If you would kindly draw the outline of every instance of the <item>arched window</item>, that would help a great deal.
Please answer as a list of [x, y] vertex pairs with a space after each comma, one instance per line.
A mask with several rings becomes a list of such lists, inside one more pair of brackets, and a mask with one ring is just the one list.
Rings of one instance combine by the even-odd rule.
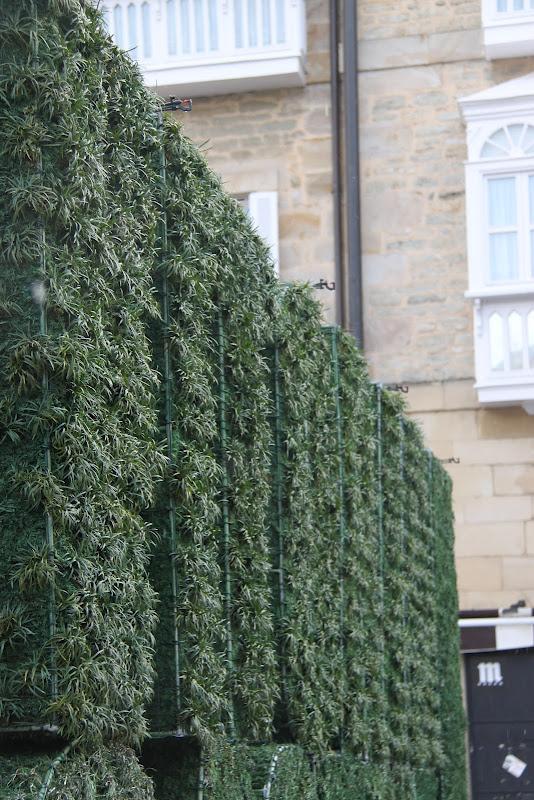
[[487, 139], [482, 148], [480, 158], [499, 158], [518, 157], [528, 155], [534, 155], [534, 126], [523, 123], [518, 123], [505, 126], [497, 130]]

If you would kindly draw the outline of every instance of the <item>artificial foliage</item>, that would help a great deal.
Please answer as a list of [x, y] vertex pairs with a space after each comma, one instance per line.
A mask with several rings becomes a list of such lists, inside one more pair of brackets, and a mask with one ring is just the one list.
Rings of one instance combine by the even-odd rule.
[[[172, 800], [461, 800], [465, 795], [462, 706], [460, 696], [450, 479], [424, 443], [398, 396], [372, 383], [353, 339], [335, 327], [325, 328], [309, 287], [279, 285], [266, 246], [174, 119], [164, 117], [133, 62], [106, 38], [96, 7], [85, 0], [5, 0], [0, 9], [0, 239], [0, 728], [10, 736], [43, 726], [68, 742], [68, 750], [30, 752], [16, 745], [0, 767], [2, 799], [24, 800], [45, 791], [50, 798], [126, 798]], [[143, 750], [144, 773], [129, 747], [146, 738], [148, 716], [153, 737]]]
[[150, 503], [160, 461], [155, 440], [155, 376], [145, 329], [145, 318], [157, 312], [151, 288], [157, 213], [148, 169], [156, 135], [154, 103], [142, 87], [130, 59], [117, 53], [102, 35], [99, 17], [89, 4], [73, 2], [9, 2], [3, 3], [0, 32], [2, 113], [1, 160], [2, 315], [1, 380], [2, 499], [1, 632], [4, 657], [0, 674], [0, 715], [5, 725], [32, 719], [56, 724], [64, 736], [96, 742], [115, 735], [136, 742], [145, 732], [144, 712], [153, 674], [151, 652], [155, 596], [146, 574], [149, 532], [139, 512]]
[[153, 784], [140, 765], [135, 753], [126, 747], [116, 746], [91, 750], [82, 754], [68, 746], [63, 749], [49, 749], [46, 753], [41, 750], [14, 755], [0, 752], [0, 800], [154, 800]]
[[[170, 463], [160, 494], [166, 510], [152, 517], [168, 555], [161, 560], [156, 553], [152, 561], [165, 619], [157, 652], [161, 671], [157, 682], [153, 724], [161, 729], [163, 717], [174, 707], [176, 726], [205, 740], [224, 730], [230, 736], [258, 739], [270, 736], [274, 703], [277, 692], [270, 593], [269, 528], [271, 443], [269, 377], [265, 348], [271, 333], [274, 275], [264, 244], [253, 234], [243, 211], [224, 191], [202, 157], [172, 121], [165, 124], [161, 185], [164, 218], [158, 279], [164, 312], [161, 326], [152, 331], [163, 377], [162, 410], [169, 431]], [[170, 704], [168, 688], [162, 678], [163, 673], [174, 682]], [[169, 574], [163, 584], [161, 566]], [[168, 548], [173, 528], [175, 545]], [[171, 645], [175, 626], [175, 647]]]
[[325, 750], [338, 736], [342, 716], [344, 671], [341, 620], [339, 523], [340, 501], [337, 485], [339, 457], [332, 389], [330, 344], [322, 329], [318, 307], [305, 288], [289, 287], [283, 292], [277, 323], [275, 350], [277, 394], [275, 425], [282, 431], [276, 454], [275, 471], [282, 495], [280, 516], [274, 520], [273, 543], [276, 568], [275, 595], [279, 613], [280, 657], [284, 671], [282, 690], [283, 708], [279, 722], [293, 738], [313, 750]]

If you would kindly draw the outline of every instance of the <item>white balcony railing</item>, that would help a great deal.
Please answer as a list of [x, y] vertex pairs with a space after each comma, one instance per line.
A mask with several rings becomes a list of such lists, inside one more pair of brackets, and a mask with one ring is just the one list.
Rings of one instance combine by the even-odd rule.
[[482, 20], [486, 55], [488, 59], [523, 57], [534, 54], [534, 0], [482, 0]]
[[480, 402], [499, 405], [521, 404], [530, 413], [534, 413], [534, 293], [501, 298], [488, 297], [475, 300], [475, 335], [477, 387]]
[[102, 7], [107, 28], [117, 44], [138, 61], [148, 85], [157, 88], [161, 93], [192, 94], [213, 94], [300, 85], [304, 84], [304, 62], [306, 43], [304, 0], [108, 0]]

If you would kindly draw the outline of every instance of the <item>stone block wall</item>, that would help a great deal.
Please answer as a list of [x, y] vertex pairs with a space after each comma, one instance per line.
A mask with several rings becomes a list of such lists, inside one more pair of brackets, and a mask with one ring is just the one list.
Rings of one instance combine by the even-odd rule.
[[[328, 4], [322, 0], [310, 0], [306, 3], [308, 42], [307, 85], [301, 88], [194, 99], [194, 112], [180, 118], [188, 135], [198, 144], [202, 145], [211, 166], [222, 176], [229, 191], [236, 195], [244, 195], [254, 191], [277, 191], [279, 205], [280, 278], [284, 281], [308, 281], [313, 284], [324, 278], [329, 281], [334, 280], [332, 217], [332, 152], [329, 75], [328, 30]], [[335, 299], [332, 292], [324, 290], [316, 292], [325, 309], [325, 321], [335, 323]]]
[[480, 408], [470, 380], [431, 383], [411, 386], [408, 398], [412, 415], [421, 425], [429, 445], [440, 459], [456, 458], [461, 462], [446, 465], [453, 480], [453, 495], [456, 521], [456, 552], [461, 608], [505, 607], [523, 598], [528, 605], [534, 606], [534, 420], [518, 408]]

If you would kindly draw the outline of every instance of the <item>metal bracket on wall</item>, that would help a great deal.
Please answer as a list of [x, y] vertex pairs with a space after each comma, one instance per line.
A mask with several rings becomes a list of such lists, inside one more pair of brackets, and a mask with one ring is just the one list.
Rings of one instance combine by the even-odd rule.
[[407, 384], [395, 383], [390, 384], [384, 384], [384, 388], [390, 391], [396, 391], [405, 394], [409, 393], [409, 387]]
[[440, 459], [440, 463], [447, 464], [460, 464], [460, 458], [458, 457], [449, 457], [451, 458]]
[[167, 112], [179, 110], [185, 112], [190, 112], [192, 109], [192, 98], [177, 98], [174, 96], [170, 96], [167, 102], [163, 103], [162, 111]]
[[313, 284], [313, 288], [321, 290], [326, 289], [330, 291], [334, 291], [336, 287], [335, 281], [329, 282], [325, 279], [321, 278], [317, 283]]

